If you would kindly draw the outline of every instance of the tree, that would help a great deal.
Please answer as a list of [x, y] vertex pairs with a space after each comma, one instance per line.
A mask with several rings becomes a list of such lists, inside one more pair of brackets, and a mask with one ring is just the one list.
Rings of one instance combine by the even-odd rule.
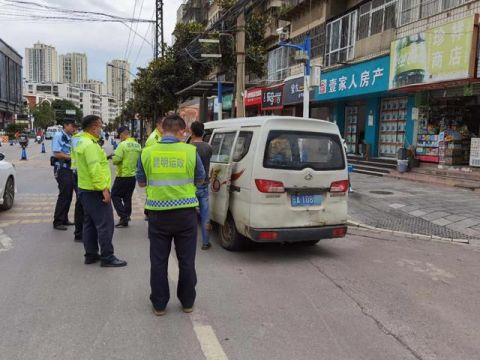
[[55, 125], [55, 115], [54, 110], [48, 101], [44, 101], [36, 106], [33, 111], [32, 114], [34, 118], [34, 127], [39, 128], [46, 129], [47, 127]]
[[74, 103], [68, 100], [63, 99], [61, 100], [54, 100], [52, 103], [52, 107], [55, 113], [55, 120], [58, 125], [63, 125], [66, 118], [71, 118], [72, 115], [67, 115], [66, 110], [75, 110], [75, 118], [76, 122], [80, 123], [83, 117], [83, 113], [80, 108], [76, 107]]

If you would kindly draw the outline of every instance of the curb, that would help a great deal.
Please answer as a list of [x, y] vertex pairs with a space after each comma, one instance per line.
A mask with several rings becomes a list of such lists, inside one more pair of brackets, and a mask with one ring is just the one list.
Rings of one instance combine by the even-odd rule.
[[433, 235], [426, 235], [407, 232], [391, 230], [382, 228], [379, 228], [351, 220], [349, 219], [347, 223], [349, 227], [353, 227], [358, 229], [369, 230], [375, 232], [381, 232], [399, 236], [403, 236], [412, 239], [432, 241], [454, 243], [459, 244], [470, 244], [470, 239], [458, 239], [441, 237]]

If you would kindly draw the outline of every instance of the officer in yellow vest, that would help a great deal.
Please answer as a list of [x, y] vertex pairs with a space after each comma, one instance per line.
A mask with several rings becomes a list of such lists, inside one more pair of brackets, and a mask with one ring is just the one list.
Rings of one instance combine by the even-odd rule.
[[165, 310], [170, 297], [167, 269], [172, 240], [174, 241], [179, 265], [179, 276], [177, 294], [185, 313], [192, 313], [196, 295], [195, 287], [197, 282], [195, 267], [195, 262], [197, 235], [197, 220], [196, 209], [198, 202], [196, 195], [196, 185], [201, 185], [205, 180], [205, 171], [195, 147], [181, 142], [185, 135], [186, 123], [179, 115], [168, 115], [163, 122], [163, 136], [161, 142], [144, 149], [137, 170], [137, 180], [140, 187], [147, 187], [147, 198], [145, 207], [148, 212], [148, 230], [150, 242], [151, 277], [151, 292], [150, 299], [153, 305], [153, 313], [158, 316], [165, 314]]
[[152, 132], [147, 139], [145, 143], [145, 148], [153, 145], [161, 141], [162, 137], [162, 117], [158, 117], [156, 121], [156, 128]]
[[76, 199], [74, 213], [74, 220], [75, 224], [74, 239], [75, 242], [83, 242], [83, 222], [84, 214], [80, 199], [79, 200], [78, 185], [78, 178], [77, 174], [74, 149], [83, 133], [78, 131], [77, 123], [76, 125], [76, 132], [71, 138], [71, 167], [73, 175], [74, 189], [76, 195]]
[[120, 219], [119, 223], [114, 227], [121, 228], [128, 227], [132, 210], [132, 198], [136, 183], [135, 177], [137, 164], [141, 153], [141, 146], [135, 139], [131, 137], [127, 126], [121, 126], [117, 131], [121, 141], [114, 153], [112, 158], [112, 162], [116, 167], [116, 177], [112, 189], [112, 199], [113, 205]]
[[[100, 117], [93, 115], [88, 115], [82, 121], [83, 132], [75, 148], [75, 162], [77, 170], [79, 195], [84, 211], [84, 218], [83, 239], [85, 251], [85, 264], [92, 264], [101, 260], [101, 267], [122, 267], [127, 265], [126, 261], [121, 260], [115, 257], [112, 242], [114, 230], [113, 210], [111, 202], [110, 188], [111, 184], [111, 173], [109, 163], [105, 153], [98, 143], [102, 129], [102, 121]], [[100, 255], [98, 253], [100, 244]]]

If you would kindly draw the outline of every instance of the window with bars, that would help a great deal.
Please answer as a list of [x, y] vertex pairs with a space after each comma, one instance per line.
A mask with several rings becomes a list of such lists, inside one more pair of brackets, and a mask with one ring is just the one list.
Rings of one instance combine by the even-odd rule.
[[358, 41], [373, 35], [395, 27], [396, 7], [397, 0], [374, 0], [360, 6], [358, 14]]
[[437, 14], [441, 12], [449, 9], [463, 4], [472, 1], [470, 0], [399, 0], [400, 11], [399, 22], [400, 26]]
[[[311, 41], [311, 58], [313, 59], [317, 58], [321, 56], [325, 53], [325, 23], [317, 26], [313, 28], [308, 31], [310, 35]], [[297, 36], [291, 39], [291, 44], [300, 44], [305, 41], [305, 37], [307, 33], [302, 34]], [[294, 57], [292, 53], [291, 59], [292, 61]]]
[[348, 61], [353, 59], [357, 25], [357, 9], [327, 24], [326, 33], [325, 60], [324, 62], [326, 66], [334, 65], [340, 62]]
[[280, 47], [273, 50], [268, 53], [268, 63], [267, 68], [268, 72], [268, 80], [283, 80], [289, 76], [290, 56], [290, 49], [286, 47]]

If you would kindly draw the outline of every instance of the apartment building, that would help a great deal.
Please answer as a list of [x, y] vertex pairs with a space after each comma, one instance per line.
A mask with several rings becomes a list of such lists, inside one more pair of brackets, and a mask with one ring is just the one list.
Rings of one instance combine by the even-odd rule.
[[80, 92], [80, 108], [83, 112], [83, 116], [91, 115], [102, 116], [102, 96], [89, 89], [82, 89]]
[[119, 106], [117, 101], [114, 97], [106, 95], [102, 95], [104, 96], [101, 96], [101, 116], [104, 123], [111, 123], [120, 115]]
[[22, 57], [11, 47], [6, 43], [0, 39], [0, 129], [4, 129], [7, 124], [14, 122], [15, 116], [20, 110], [22, 102]]
[[131, 96], [131, 91], [129, 91], [130, 85], [130, 65], [127, 61], [123, 60], [112, 60], [111, 62], [107, 63], [106, 67], [107, 89], [107, 94], [112, 96], [120, 102], [127, 101]]
[[58, 82], [59, 78], [58, 69], [58, 55], [56, 49], [52, 46], [47, 45], [45, 44], [37, 43], [31, 48], [25, 48], [25, 77], [28, 81], [41, 83], [54, 82]]
[[86, 54], [76, 53], [67, 53], [69, 54], [59, 56], [59, 82], [68, 83], [77, 85], [87, 82], [88, 76], [88, 63]]
[[82, 84], [81, 83], [81, 87], [85, 89], [89, 89], [96, 93], [100, 95], [107, 95], [107, 90], [106, 86], [104, 82], [97, 80], [93, 80], [91, 79], [86, 82]]
[[48, 98], [49, 100], [62, 99], [68, 100], [72, 102], [76, 107], [80, 108], [80, 96], [81, 88], [74, 86], [70, 84], [58, 83], [38, 83], [26, 82], [24, 85], [24, 96], [36, 96], [40, 99]]

